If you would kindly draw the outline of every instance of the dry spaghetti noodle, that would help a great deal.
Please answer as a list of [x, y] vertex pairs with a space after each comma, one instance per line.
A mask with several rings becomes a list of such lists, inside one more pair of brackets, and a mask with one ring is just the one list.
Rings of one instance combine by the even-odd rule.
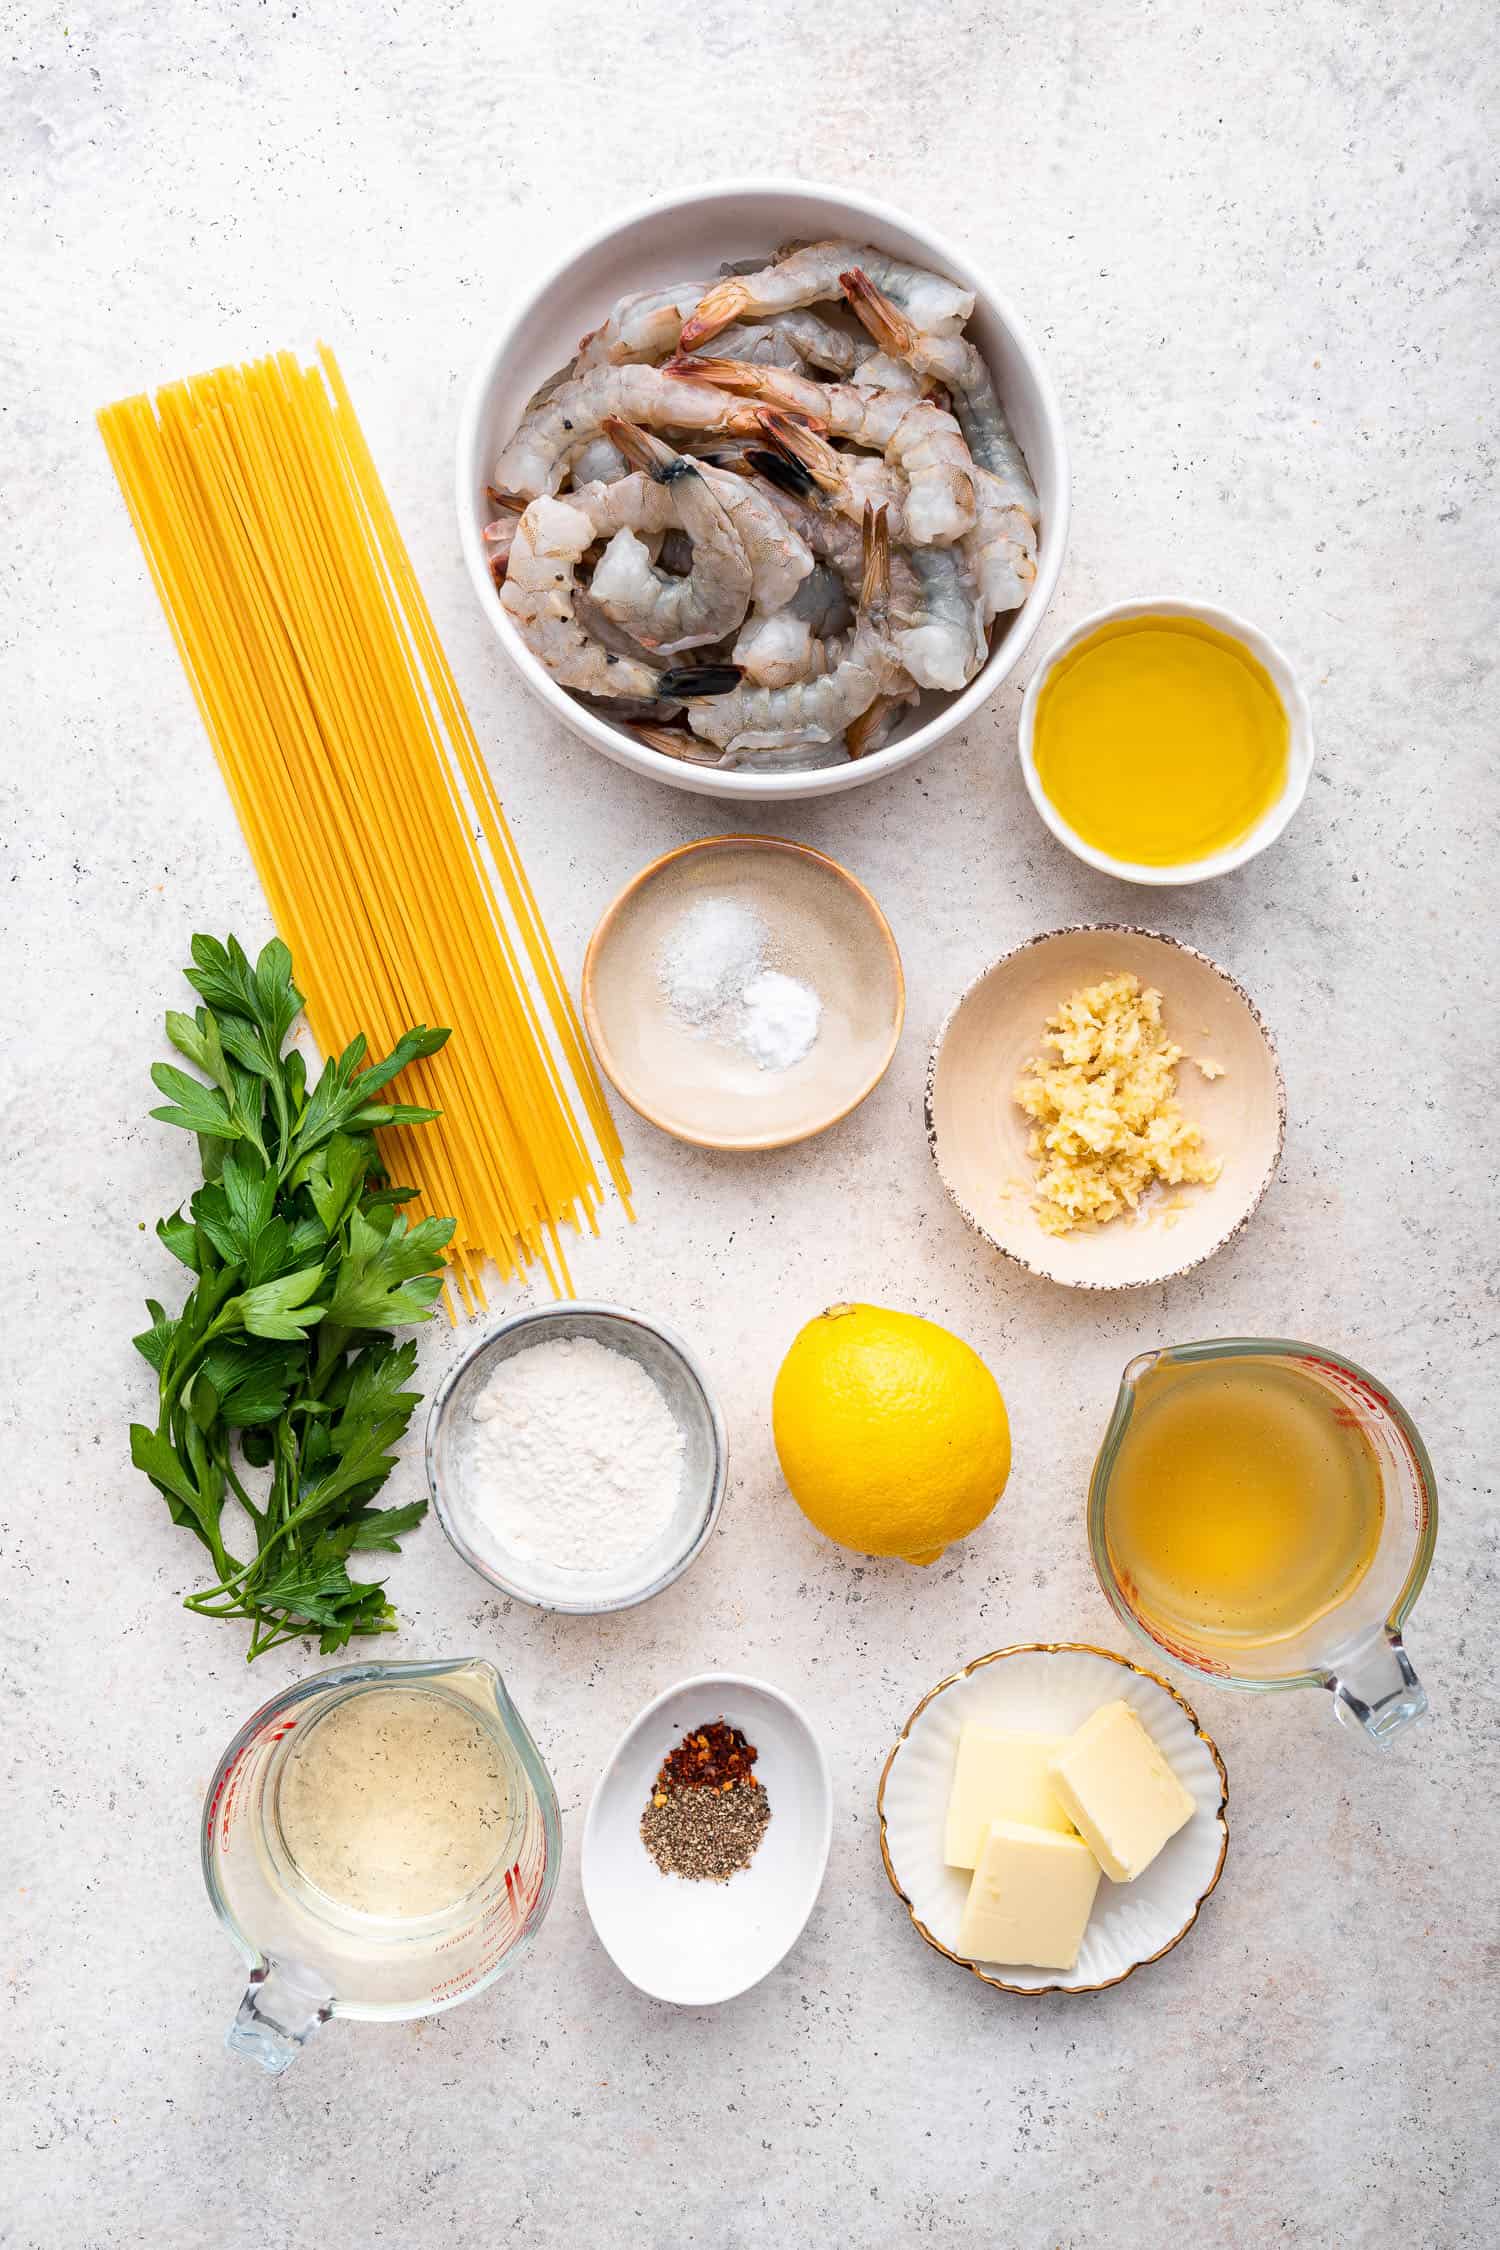
[[422, 1209], [456, 1217], [449, 1277], [468, 1310], [483, 1302], [481, 1268], [489, 1258], [508, 1276], [539, 1259], [557, 1290], [568, 1287], [559, 1224], [594, 1228], [603, 1194], [595, 1150], [629, 1208], [620, 1144], [516, 848], [334, 357], [320, 345], [318, 367], [302, 368], [291, 353], [206, 374], [103, 409], [99, 425], [279, 930], [309, 991], [308, 1020], [324, 1052], [339, 1052], [359, 1030], [379, 1053], [411, 1022], [451, 1026], [449, 1045], [405, 1074], [413, 1100], [442, 1110], [436, 1124], [382, 1134], [386, 1168], [418, 1189]]

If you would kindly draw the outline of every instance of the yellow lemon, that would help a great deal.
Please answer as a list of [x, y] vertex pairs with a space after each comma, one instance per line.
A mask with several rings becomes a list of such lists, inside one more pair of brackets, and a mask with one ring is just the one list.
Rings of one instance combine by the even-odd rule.
[[814, 1525], [833, 1541], [856, 1550], [928, 1565], [983, 1521], [1004, 1489], [1010, 1469], [1010, 1436], [1004, 1400], [991, 1373], [967, 1343], [925, 1318], [862, 1304], [836, 1304], [808, 1323], [796, 1337], [779, 1371], [773, 1394], [773, 1434], [782, 1470], [793, 1496]]

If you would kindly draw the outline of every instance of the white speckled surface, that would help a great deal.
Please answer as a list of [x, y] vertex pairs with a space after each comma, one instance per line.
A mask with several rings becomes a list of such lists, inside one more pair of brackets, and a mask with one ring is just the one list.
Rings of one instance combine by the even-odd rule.
[[[1480, 1142], [1495, 1109], [1466, 1053], [1493, 944], [1492, 486], [1492, 10], [1471, 0], [1424, 12], [1370, 0], [853, 9], [626, 0], [600, 8], [82, 3], [14, 9], [0, 61], [7, 266], [3, 402], [6, 1042], [0, 1076], [9, 1208], [0, 1621], [6, 1729], [0, 2240], [11, 2250], [398, 2244], [1003, 2245], [1010, 2250], [1491, 2245], [1497, 2232], [1495, 1540]], [[294, 1649], [247, 1674], [235, 1636], [179, 1612], [197, 1553], [126, 1464], [124, 1425], [147, 1395], [129, 1340], [144, 1293], [172, 1281], [147, 1225], [188, 1187], [185, 1146], [147, 1119], [147, 1069], [195, 927], [266, 934], [263, 906], [89, 419], [106, 397], [268, 344], [337, 345], [571, 974], [605, 898], [652, 853], [713, 828], [714, 810], [593, 761], [522, 698], [463, 580], [448, 491], [455, 404], [483, 331], [534, 265], [654, 185], [757, 167], [860, 182], [976, 243], [1042, 338], [1075, 446], [1075, 531], [1054, 625], [1144, 585], [1177, 582], [1263, 621], [1304, 669], [1321, 757], [1307, 805], [1280, 846], [1244, 873], [1151, 911], [1240, 974], [1279, 1033], [1292, 1110], [1283, 1174], [1254, 1226], [1209, 1268], [1147, 1299], [1081, 1301], [1017, 1274], [965, 1230], [930, 1169], [917, 1110], [929, 1031], [976, 967], [1036, 929], [1141, 903], [1063, 856], [1029, 810], [1013, 754], [1019, 680], [961, 740], [907, 777], [773, 822], [844, 859], [886, 906], [907, 959], [910, 1019], [894, 1069], [865, 1108], [824, 1142], [753, 1162], [689, 1153], [624, 1116], [641, 1215], [577, 1256], [580, 1292], [640, 1302], [696, 1338], [722, 1387], [736, 1459], [721, 1531], [699, 1567], [648, 1609], [596, 1623], [496, 1607], [427, 1525], [392, 1571], [408, 1653], [494, 1653], [552, 1762], [569, 1854], [544, 1942], [513, 1983], [435, 2023], [332, 2028], [274, 2088], [222, 2051], [239, 1965], [204, 1902], [196, 1864], [198, 1797], [220, 1747], [254, 1702], [308, 1664]], [[1099, 1999], [1032, 2003], [980, 1989], [916, 1941], [880, 1870], [873, 1791], [889, 1739], [934, 1679], [1004, 1640], [1118, 1637], [1085, 1558], [1081, 1492], [1120, 1365], [1142, 1342], [1249, 1328], [1326, 1340], [1389, 1378], [1432, 1444], [1447, 1520], [1411, 1637], [1434, 1717], [1381, 1762], [1338, 1731], [1323, 1697], [1196, 1698], [1231, 1772], [1229, 1867], [1189, 1942]], [[759, 1672], [802, 1697], [822, 1722], [838, 1799], [829, 1880], [802, 1943], [773, 1978], [722, 2012], [665, 2012], [628, 1987], [590, 1936], [576, 1882], [580, 1816], [602, 1755], [635, 1710], [676, 1676], [715, 1664]], [[860, 1562], [819, 1543], [779, 1487], [766, 1426], [771, 1373], [801, 1318], [851, 1293], [919, 1308], [959, 1328], [995, 1365], [1014, 1411], [1016, 1471], [992, 1525], [931, 1574]], [[430, 1338], [429, 1379], [458, 1347]]]

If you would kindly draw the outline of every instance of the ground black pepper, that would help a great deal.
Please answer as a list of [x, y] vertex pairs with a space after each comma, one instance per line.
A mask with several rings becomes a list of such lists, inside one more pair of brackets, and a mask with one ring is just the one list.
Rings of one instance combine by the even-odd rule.
[[639, 1827], [644, 1844], [663, 1873], [690, 1879], [723, 1882], [750, 1864], [770, 1819], [767, 1791], [752, 1775], [757, 1753], [739, 1730], [718, 1719], [688, 1733], [663, 1762]]

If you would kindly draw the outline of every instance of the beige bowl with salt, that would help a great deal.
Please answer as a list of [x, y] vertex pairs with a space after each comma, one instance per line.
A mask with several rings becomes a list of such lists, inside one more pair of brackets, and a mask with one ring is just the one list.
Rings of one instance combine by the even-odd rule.
[[[755, 834], [707, 838], [667, 853], [643, 869], [606, 909], [586, 949], [581, 994], [585, 1024], [602, 1069], [629, 1105], [659, 1129], [700, 1147], [752, 1152], [790, 1145], [826, 1130], [862, 1102], [884, 1074], [895, 1052], [904, 1019], [905, 991], [900, 957], [887, 920], [869, 892], [839, 864], [805, 845]], [[705, 905], [753, 924], [763, 935], [748, 974], [772, 972], [817, 995], [817, 1033], [805, 1051], [783, 1068], [759, 1058], [742, 1034], [739, 1000], [726, 984], [722, 1005], [688, 1015], [673, 997], [674, 980], [689, 971]]]
[[[1285, 1132], [1285, 1091], [1274, 1042], [1253, 1001], [1229, 973], [1200, 952], [1169, 937], [1123, 926], [1104, 925], [1049, 931], [997, 960], [968, 987], [941, 1028], [929, 1064], [925, 1112], [929, 1143], [941, 1178], [961, 1213], [984, 1239], [1026, 1269], [1066, 1286], [1102, 1290], [1148, 1286], [1182, 1274], [1223, 1248], [1247, 1224], [1276, 1173]], [[1013, 1099], [1017, 1081], [1040, 1048], [1046, 1022], [1071, 994], [1116, 973], [1131, 973], [1161, 993], [1163, 1028], [1185, 1057], [1176, 1070], [1177, 1093], [1184, 1115], [1201, 1126], [1206, 1151], [1223, 1161], [1212, 1185], [1154, 1187], [1134, 1214], [1057, 1236], [1044, 1230], [1032, 1206], [1035, 1164], [1027, 1152], [1032, 1123]], [[1193, 1066], [1200, 1059], [1222, 1073], [1209, 1079]]]

